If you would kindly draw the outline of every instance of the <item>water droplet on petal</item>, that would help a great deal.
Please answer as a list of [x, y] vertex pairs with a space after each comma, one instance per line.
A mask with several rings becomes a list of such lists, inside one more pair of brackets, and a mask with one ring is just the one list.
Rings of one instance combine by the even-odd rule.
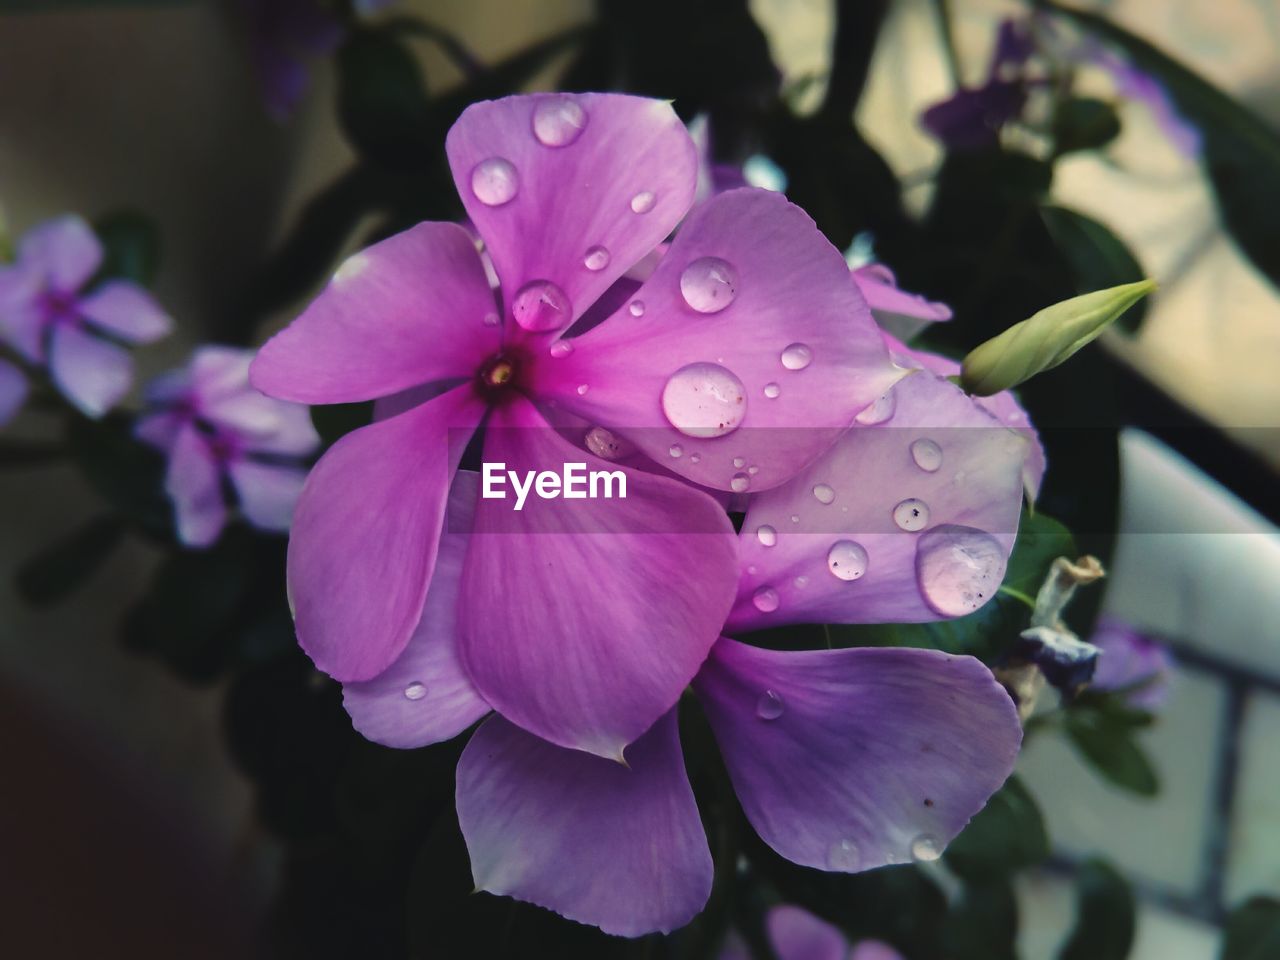
[[937, 860], [942, 855], [942, 847], [937, 838], [929, 834], [920, 834], [911, 842], [911, 857], [918, 862], [929, 862]]
[[812, 494], [821, 504], [829, 504], [833, 502], [836, 496], [835, 490], [830, 485], [823, 483], [815, 485], [812, 489]]
[[549, 348], [549, 352], [552, 357], [560, 358], [567, 356], [572, 353], [574, 348], [572, 342], [568, 340], [558, 340]]
[[910, 447], [910, 451], [915, 464], [922, 470], [929, 472], [935, 472], [941, 467], [943, 458], [942, 449], [935, 441], [925, 438], [914, 440]]
[[856, 422], [863, 425], [874, 425], [882, 423], [892, 417], [896, 407], [895, 394], [892, 390], [877, 399], [870, 405], [862, 410], [855, 418]]
[[804, 588], [809, 583], [809, 578], [804, 575], [798, 575], [793, 582], [796, 588]]
[[482, 321], [485, 326], [494, 327], [499, 325], [500, 321], [500, 317], [498, 313], [494, 312], [490, 312], [485, 314]]
[[559, 287], [550, 281], [536, 280], [522, 286], [513, 297], [512, 312], [516, 321], [522, 328], [536, 332], [540, 332], [561, 329], [572, 320], [572, 307], [568, 297]]
[[683, 447], [679, 444], [672, 444], [669, 448], [669, 455], [673, 458], [679, 459], [683, 453]]
[[622, 448], [621, 442], [612, 432], [600, 426], [596, 426], [589, 430], [585, 436], [584, 441], [589, 451], [600, 458], [608, 460], [614, 460], [620, 455]]
[[518, 174], [511, 162], [501, 157], [492, 157], [478, 163], [473, 169], [471, 175], [471, 184], [472, 192], [480, 202], [488, 206], [500, 206], [509, 202], [516, 196], [519, 186]]
[[630, 202], [630, 206], [633, 212], [639, 214], [645, 214], [654, 208], [656, 198], [654, 193], [650, 191], [641, 191], [633, 196]]
[[829, 571], [838, 578], [845, 581], [853, 581], [861, 578], [866, 572], [869, 558], [866, 549], [860, 544], [851, 540], [839, 540], [832, 545], [827, 556], [827, 563]]
[[370, 257], [362, 251], [350, 256], [343, 261], [333, 275], [332, 282], [340, 286], [348, 282], [358, 276], [366, 270], [370, 263]]
[[680, 285], [682, 295], [688, 305], [697, 312], [707, 314], [716, 313], [726, 308], [735, 298], [738, 285], [737, 273], [734, 267], [725, 260], [715, 257], [702, 257], [689, 264], [681, 274]]
[[827, 865], [830, 870], [844, 872], [856, 872], [860, 865], [860, 858], [858, 850], [853, 841], [848, 839], [844, 839], [830, 845], [827, 856]]
[[595, 271], [603, 270], [609, 263], [611, 258], [609, 251], [603, 246], [596, 245], [589, 248], [584, 257], [584, 265], [588, 270]]
[[427, 691], [425, 685], [420, 682], [415, 681], [407, 685], [404, 690], [404, 695], [406, 699], [413, 701], [420, 700], [425, 697]]
[[897, 526], [905, 531], [912, 532], [924, 529], [929, 524], [929, 508], [922, 500], [911, 498], [900, 502], [893, 508], [892, 515]]
[[734, 457], [732, 463], [735, 468], [740, 468], [744, 467], [746, 463], [745, 458], [738, 456], [740, 457]]
[[797, 525], [800, 521], [800, 517], [797, 513], [790, 516], [790, 522]]
[[690, 455], [690, 463], [696, 464], [701, 461], [701, 457], [699, 453], [695, 453]]
[[581, 134], [587, 122], [586, 112], [576, 99], [566, 96], [542, 98], [534, 109], [532, 123], [535, 136], [543, 144], [549, 147], [563, 147], [572, 144]]
[[765, 690], [757, 700], [756, 713], [759, 718], [769, 721], [777, 719], [784, 713], [785, 707], [781, 696], [773, 690]]
[[756, 530], [757, 537], [761, 545], [765, 547], [771, 547], [775, 545], [777, 541], [777, 533], [775, 528], [769, 525], [762, 525]]
[[644, 315], [645, 311], [645, 304], [639, 300], [633, 300], [630, 304], [628, 309], [631, 316], [638, 318]]
[[746, 414], [746, 391], [740, 379], [728, 369], [713, 363], [699, 362], [683, 367], [671, 376], [664, 387], [661, 399], [664, 414], [673, 427], [688, 436], [708, 438], [723, 436], [737, 429]]
[[580, 396], [585, 396], [588, 392], [590, 388], [589, 385], [584, 383], [579, 385], [576, 389], [577, 394]]
[[809, 366], [812, 361], [812, 349], [804, 343], [792, 343], [782, 350], [780, 359], [782, 364], [786, 369], [794, 371], [802, 370]]
[[767, 613], [778, 609], [780, 602], [779, 595], [775, 589], [768, 585], [757, 588], [752, 598], [752, 603], [759, 611]]
[[747, 472], [749, 476], [754, 476], [758, 474], [760, 470], [758, 465], [753, 465], [747, 468]]
[[749, 489], [750, 481], [748, 476], [744, 473], [737, 473], [731, 478], [730, 487], [733, 492], [741, 493], [745, 492]]
[[1003, 577], [1006, 563], [1005, 549], [996, 538], [980, 530], [963, 526], [946, 524], [935, 528], [922, 535], [917, 544], [916, 561], [916, 575], [921, 592], [931, 608], [943, 616], [956, 617], [969, 614], [985, 604], [997, 589]]
[[775, 399], [780, 395], [780, 388], [778, 384], [772, 382], [765, 385], [763, 389], [763, 392], [766, 398]]

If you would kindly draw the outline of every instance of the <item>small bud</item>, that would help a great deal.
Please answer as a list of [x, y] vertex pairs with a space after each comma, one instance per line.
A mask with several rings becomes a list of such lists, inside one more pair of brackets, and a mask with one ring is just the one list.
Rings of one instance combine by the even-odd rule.
[[1152, 279], [1092, 292], [1049, 306], [972, 350], [962, 362], [961, 384], [970, 394], [988, 396], [1014, 387], [1035, 375], [1059, 365], [1095, 338], [1130, 307], [1157, 287]]

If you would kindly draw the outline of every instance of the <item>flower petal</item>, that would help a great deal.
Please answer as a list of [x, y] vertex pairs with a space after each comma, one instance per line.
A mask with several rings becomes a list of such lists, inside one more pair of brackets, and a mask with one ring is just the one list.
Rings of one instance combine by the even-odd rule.
[[899, 289], [893, 272], [881, 264], [871, 264], [851, 270], [851, 276], [870, 307], [874, 318], [881, 328], [901, 340], [908, 340], [930, 323], [951, 320], [953, 313], [946, 304], [929, 301], [922, 296]]
[[139, 417], [134, 426], [134, 435], [145, 443], [166, 453], [170, 450], [183, 426], [190, 422], [190, 417], [176, 412], [163, 411]]
[[863, 940], [854, 945], [848, 960], [904, 960], [903, 956], [889, 944], [878, 940]]
[[[575, 339], [572, 353], [537, 364], [538, 390], [584, 418], [624, 433], [650, 456], [699, 484], [725, 490], [740, 488], [741, 459], [752, 491], [777, 486], [824, 451], [863, 408], [887, 391], [903, 372], [895, 366], [841, 255], [821, 236], [809, 217], [778, 194], [761, 190], [736, 190], [714, 197], [694, 210], [652, 276], [636, 295], [645, 307], [638, 318], [627, 308]], [[735, 395], [725, 409], [739, 420], [738, 428], [721, 436], [693, 436], [676, 429], [670, 416], [690, 427], [679, 412], [664, 416], [664, 404], [674, 411], [716, 389], [711, 380], [723, 381]], [[702, 272], [715, 257], [737, 277]], [[716, 307], [714, 312], [698, 313], [683, 296], [682, 285], [702, 308]], [[677, 459], [667, 453], [674, 444], [685, 454]], [[687, 268], [697, 275], [681, 284]]]
[[319, 669], [342, 682], [371, 679], [391, 665], [405, 647], [419, 622], [435, 558], [451, 479], [466, 442], [485, 410], [469, 384], [404, 413], [349, 433], [332, 446], [314, 467], [295, 510], [286, 571], [299, 642]]
[[27, 379], [21, 370], [4, 360], [0, 360], [0, 426], [4, 426], [14, 417], [25, 402], [29, 389]]
[[338, 269], [328, 286], [297, 319], [263, 346], [252, 364], [252, 385], [272, 397], [306, 403], [341, 403], [374, 399], [432, 380], [471, 377], [482, 361], [499, 349], [499, 328], [484, 321], [496, 309], [479, 254], [469, 234], [457, 224], [425, 222], [350, 256]]
[[830, 451], [784, 486], [751, 499], [739, 541], [740, 562], [745, 569], [729, 629], [739, 630], [786, 623], [870, 623], [930, 621], [969, 613], [990, 599], [1001, 582], [1017, 530], [1022, 500], [1022, 471], [1028, 441], [1005, 427], [954, 385], [923, 370], [910, 375], [892, 389], [892, 415], [881, 424], [850, 428]]
[[485, 461], [519, 472], [562, 469], [562, 463], [584, 463], [587, 471], [620, 470], [626, 477], [626, 497], [607, 499], [541, 499], [533, 492], [518, 511], [512, 499], [481, 498], [464, 570], [460, 621], [462, 662], [482, 696], [505, 717], [550, 742], [621, 761], [623, 749], [675, 703], [707, 655], [731, 603], [736, 570], [732, 529], [727, 516], [711, 498], [679, 481], [610, 464], [569, 444], [522, 397], [494, 411], [486, 436]]
[[252, 525], [263, 530], [281, 532], [287, 531], [308, 472], [303, 468], [240, 459], [229, 463], [228, 471], [239, 498], [240, 509]]
[[88, 417], [100, 418], [128, 392], [132, 378], [132, 361], [128, 351], [96, 336], [73, 324], [60, 324], [54, 330], [51, 341], [49, 365], [53, 380], [64, 395]]
[[103, 284], [80, 300], [79, 307], [81, 314], [94, 324], [130, 342], [151, 343], [168, 335], [172, 331], [173, 321], [150, 294], [133, 283], [114, 279]]
[[[506, 318], [511, 318], [514, 294], [531, 282], [548, 281], [558, 286], [569, 302], [554, 330], [563, 330], [629, 268], [663, 241], [693, 202], [697, 171], [696, 149], [669, 102], [616, 94], [556, 94], [510, 97], [468, 106], [450, 131], [445, 145], [455, 182], [469, 217], [482, 237], [502, 284]], [[498, 180], [484, 175], [495, 164], [501, 169]], [[520, 325], [508, 323], [509, 335], [522, 336]], [[588, 266], [588, 251], [601, 250]]]
[[849, 945], [843, 934], [835, 927], [802, 908], [788, 904], [781, 904], [768, 911], [765, 922], [768, 935], [779, 960], [846, 960]]
[[174, 505], [176, 530], [179, 540], [188, 546], [205, 547], [216, 541], [226, 523], [228, 511], [223, 495], [220, 470], [206, 440], [193, 425], [187, 424], [177, 431], [170, 452], [165, 484], [166, 491]]
[[[344, 684], [342, 700], [356, 730], [374, 742], [397, 748], [415, 748], [453, 738], [491, 710], [474, 688], [458, 662], [456, 621], [461, 571], [469, 536], [446, 531], [442, 536], [420, 623], [404, 650], [392, 665], [372, 680]], [[448, 500], [449, 530], [470, 531], [479, 490], [479, 475], [466, 471], [457, 472]]]
[[79, 215], [67, 214], [40, 224], [28, 231], [20, 242], [18, 256], [23, 265], [36, 269], [54, 290], [63, 293], [74, 293], [93, 275], [102, 262], [103, 252], [100, 242], [87, 222]]
[[9, 344], [24, 358], [34, 363], [44, 363], [45, 310], [41, 304], [41, 295], [44, 291], [44, 281], [36, 269], [20, 263], [0, 266], [0, 340]]
[[744, 812], [762, 839], [783, 857], [805, 866], [847, 873], [937, 856], [1010, 774], [1022, 738], [1013, 701], [980, 661], [929, 650], [865, 648], [788, 652], [764, 650], [722, 638], [693, 684], [714, 732]]
[[629, 752], [629, 768], [582, 752], [556, 748], [495, 715], [479, 728], [464, 751], [457, 769], [457, 809], [477, 888], [531, 902], [618, 936], [636, 936], [655, 931], [667, 932], [688, 923], [704, 905], [710, 893], [713, 865], [681, 754], [675, 712], [664, 714]]

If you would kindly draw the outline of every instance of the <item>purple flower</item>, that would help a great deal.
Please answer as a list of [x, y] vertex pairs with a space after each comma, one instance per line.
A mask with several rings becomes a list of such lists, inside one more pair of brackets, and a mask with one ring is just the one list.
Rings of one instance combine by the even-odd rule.
[[25, 401], [28, 393], [28, 385], [25, 377], [20, 369], [7, 361], [0, 359], [0, 426], [6, 425], [17, 413]]
[[188, 546], [203, 547], [214, 543], [226, 524], [231, 508], [223, 493], [229, 483], [243, 517], [256, 527], [271, 531], [287, 531], [307, 471], [298, 460], [314, 452], [320, 444], [306, 407], [266, 397], [250, 386], [247, 372], [254, 352], [215, 346], [198, 348], [188, 366], [154, 379], [146, 392], [151, 411], [138, 420], [135, 430], [138, 437], [168, 455], [166, 490], [174, 504], [178, 538]]
[[851, 273], [855, 283], [870, 307], [874, 318], [881, 328], [901, 341], [908, 341], [930, 323], [951, 320], [953, 313], [946, 304], [930, 301], [919, 295], [901, 290], [892, 271], [884, 264], [872, 263], [852, 269]]
[[1197, 127], [1182, 117], [1163, 85], [1152, 75], [1140, 69], [1123, 57], [1094, 42], [1085, 42], [1076, 55], [1079, 60], [1094, 63], [1110, 74], [1118, 95], [1146, 108], [1171, 144], [1184, 155], [1194, 157], [1200, 153], [1202, 141], [1201, 133]]
[[1105, 616], [1100, 619], [1094, 634], [1089, 640], [1100, 650], [1090, 688], [1095, 690], [1124, 692], [1125, 700], [1134, 708], [1154, 713], [1160, 710], [1168, 698], [1173, 665], [1172, 659], [1166, 647], [1158, 641], [1118, 618]]
[[234, 0], [247, 32], [250, 56], [269, 113], [276, 120], [286, 120], [293, 112], [309, 84], [308, 60], [332, 54], [342, 42], [345, 32], [340, 21], [317, 0]]
[[[889, 945], [877, 940], [863, 940], [852, 946], [839, 929], [798, 906], [783, 904], [774, 907], [768, 911], [765, 922], [766, 932], [772, 948], [778, 960], [903, 960], [902, 956]], [[732, 934], [720, 956], [720, 960], [750, 960], [752, 954], [738, 936]]]
[[986, 80], [981, 87], [960, 89], [951, 97], [926, 109], [921, 118], [922, 126], [950, 149], [975, 150], [996, 145], [1002, 125], [1019, 116], [1026, 102], [1029, 87], [1023, 69], [1036, 49], [1028, 25], [1007, 18], [1000, 25], [996, 46]]
[[[129, 353], [121, 344], [150, 343], [170, 333], [172, 321], [145, 290], [126, 280], [108, 280], [87, 291], [83, 289], [102, 263], [103, 249], [89, 225], [79, 216], [67, 215], [35, 226], [21, 239], [16, 262], [0, 268], [0, 338], [29, 363], [48, 366], [54, 384], [77, 408], [90, 417], [100, 417], [126, 394], [132, 381], [132, 361]], [[8, 383], [3, 392], [9, 399], [21, 395], [12, 371], [0, 375]]]

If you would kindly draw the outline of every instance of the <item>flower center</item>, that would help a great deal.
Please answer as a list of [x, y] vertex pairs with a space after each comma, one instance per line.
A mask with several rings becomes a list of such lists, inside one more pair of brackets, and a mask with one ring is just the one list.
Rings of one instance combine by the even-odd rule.
[[46, 324], [50, 325], [70, 322], [78, 319], [79, 314], [77, 299], [74, 294], [59, 291], [49, 290], [40, 295], [39, 304]]
[[477, 371], [475, 383], [481, 395], [491, 402], [508, 393], [517, 385], [518, 359], [507, 354], [497, 354], [485, 361]]

